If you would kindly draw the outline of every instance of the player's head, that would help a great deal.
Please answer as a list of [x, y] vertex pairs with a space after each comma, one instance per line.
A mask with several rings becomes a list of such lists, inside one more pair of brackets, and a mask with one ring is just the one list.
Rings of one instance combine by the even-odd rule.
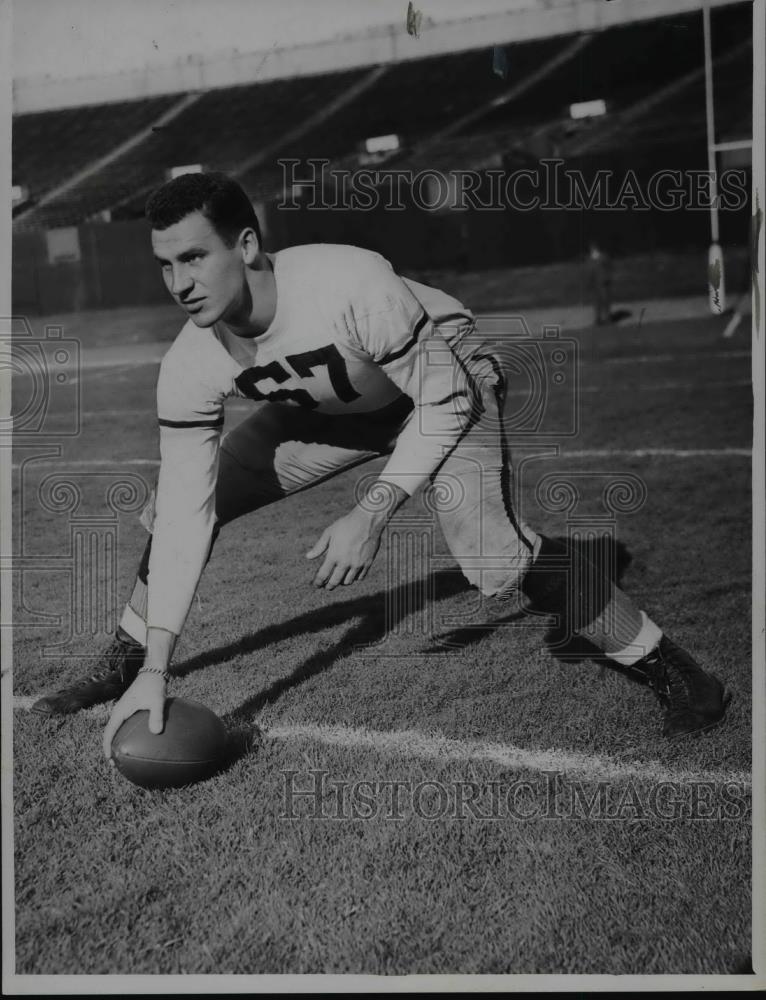
[[221, 172], [183, 174], [168, 182], [152, 194], [146, 205], [146, 216], [152, 228], [152, 246], [170, 293], [198, 326], [205, 327], [240, 310], [248, 293], [246, 270], [257, 266], [261, 256], [261, 235], [259, 223], [251, 202], [239, 184]]

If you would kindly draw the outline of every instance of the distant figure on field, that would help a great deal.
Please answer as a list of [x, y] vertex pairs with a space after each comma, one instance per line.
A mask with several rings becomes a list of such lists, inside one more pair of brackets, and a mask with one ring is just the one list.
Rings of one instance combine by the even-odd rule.
[[611, 304], [612, 262], [610, 256], [593, 241], [590, 241], [587, 261], [590, 286], [594, 308], [594, 325], [603, 325], [609, 323], [611, 319]]

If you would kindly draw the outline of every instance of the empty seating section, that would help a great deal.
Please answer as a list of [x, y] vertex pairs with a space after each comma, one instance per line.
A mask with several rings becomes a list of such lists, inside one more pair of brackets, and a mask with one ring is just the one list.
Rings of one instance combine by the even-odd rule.
[[[13, 180], [28, 189], [30, 202], [17, 207], [16, 229], [73, 225], [107, 210], [115, 217], [139, 215], [147, 193], [166, 178], [169, 167], [198, 163], [205, 168], [236, 172], [254, 200], [276, 197], [284, 181], [279, 159], [327, 158], [333, 165], [356, 164], [366, 138], [396, 132], [402, 139], [403, 149], [388, 161], [397, 167], [448, 169], [488, 166], [513, 152], [533, 158], [567, 151], [567, 142], [585, 135], [592, 153], [628, 142], [631, 148], [674, 142], [705, 143], [705, 122], [701, 24], [698, 13], [612, 29], [592, 36], [585, 47], [507, 103], [491, 103], [541, 68], [575, 41], [571, 36], [505, 46], [505, 76], [498, 72], [491, 48], [391, 64], [373, 84], [344, 102], [344, 95], [367, 78], [375, 67], [219, 89], [195, 95], [178, 94], [113, 104], [16, 116], [13, 131]], [[751, 51], [746, 48], [738, 58], [721, 61], [715, 71], [716, 109], [722, 130], [749, 130]], [[185, 98], [195, 98], [177, 117], [43, 206], [34, 202], [151, 125]], [[569, 116], [569, 104], [600, 97], [609, 99], [610, 119], [573, 123]], [[716, 38], [717, 59], [749, 36], [745, 15], [727, 23]], [[630, 110], [666, 87], [668, 95], [647, 113], [631, 115]], [[672, 82], [697, 71], [700, 75], [675, 91]], [[619, 131], [612, 127], [627, 110], [627, 122]]]

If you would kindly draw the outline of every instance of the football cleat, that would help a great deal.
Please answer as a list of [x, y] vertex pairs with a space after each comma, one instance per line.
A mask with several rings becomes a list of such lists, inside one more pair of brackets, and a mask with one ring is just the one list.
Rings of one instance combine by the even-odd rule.
[[41, 698], [33, 704], [32, 711], [46, 716], [65, 715], [120, 697], [134, 680], [144, 660], [144, 648], [119, 627], [111, 643], [101, 656], [99, 668], [94, 674], [54, 693]]
[[704, 671], [689, 654], [663, 635], [656, 649], [633, 665], [633, 669], [644, 674], [647, 682], [659, 699], [665, 710], [663, 735], [670, 739], [701, 732], [715, 726], [723, 719], [731, 697], [717, 677]]

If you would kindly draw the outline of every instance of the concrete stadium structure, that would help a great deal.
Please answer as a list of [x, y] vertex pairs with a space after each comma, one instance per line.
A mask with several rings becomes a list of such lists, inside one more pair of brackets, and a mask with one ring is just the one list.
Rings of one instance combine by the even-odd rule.
[[[433, 25], [425, 17], [415, 38], [404, 24], [343, 39], [215, 60], [191, 59], [162, 69], [71, 81], [17, 80], [14, 95], [14, 182], [23, 194], [14, 208], [14, 304], [32, 313], [159, 301], [164, 293], [140, 247], [145, 239], [141, 219], [145, 198], [175, 167], [194, 164], [236, 175], [261, 210], [271, 248], [305, 242], [352, 242], [378, 250], [413, 271], [437, 267], [480, 268], [544, 263], [578, 256], [585, 235], [596, 236], [618, 253], [709, 246], [709, 222], [703, 212], [549, 211], [517, 210], [497, 198], [488, 211], [451, 201], [432, 212], [417, 204], [412, 190], [425, 173], [452, 180], [456, 172], [473, 171], [483, 192], [496, 174], [558, 161], [590, 180], [606, 169], [616, 176], [632, 172], [643, 184], [660, 168], [694, 174], [708, 167], [701, 3], [697, 0], [510, 0], [507, 12]], [[720, 158], [724, 168], [751, 138], [752, 4], [739, 0], [714, 0], [713, 64], [722, 137], [733, 147]], [[368, 168], [414, 175], [398, 212], [381, 198], [373, 210], [358, 211], [333, 201], [318, 210], [311, 200], [319, 189], [332, 188], [338, 172], [353, 173]], [[722, 219], [721, 242], [737, 245], [746, 242], [748, 205]], [[568, 112], [571, 101], [608, 97], [608, 114], [574, 121]], [[397, 132], [401, 146], [369, 158], [365, 139]], [[130, 246], [134, 278], [129, 289], [122, 284], [119, 247]], [[315, 175], [320, 161], [328, 172], [290, 205], [290, 189]], [[507, 73], [492, 64], [497, 50], [509, 53]]]

